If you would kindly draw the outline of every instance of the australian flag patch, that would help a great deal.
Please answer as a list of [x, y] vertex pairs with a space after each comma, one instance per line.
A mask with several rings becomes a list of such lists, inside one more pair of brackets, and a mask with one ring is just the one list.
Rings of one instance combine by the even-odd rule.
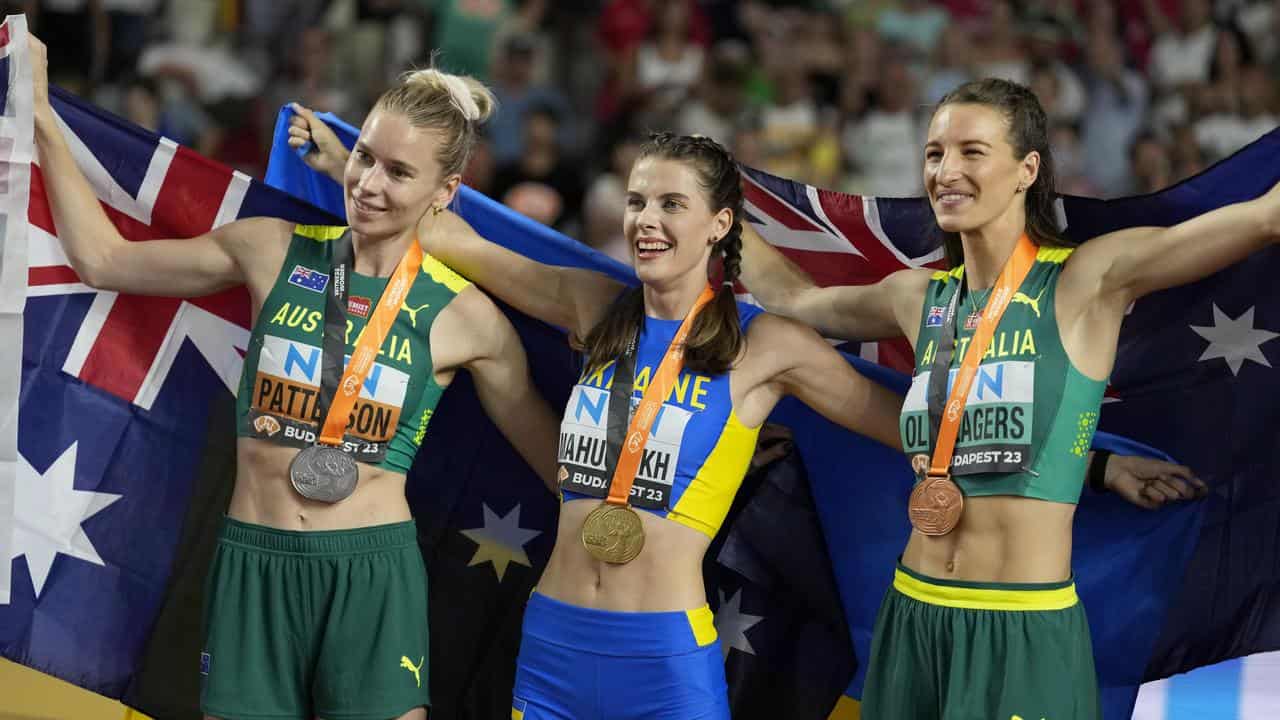
[[296, 264], [288, 280], [290, 284], [319, 293], [323, 293], [329, 280], [329, 276], [316, 270]]
[[945, 308], [941, 306], [933, 306], [929, 308], [925, 323], [925, 327], [940, 327], [943, 325]]

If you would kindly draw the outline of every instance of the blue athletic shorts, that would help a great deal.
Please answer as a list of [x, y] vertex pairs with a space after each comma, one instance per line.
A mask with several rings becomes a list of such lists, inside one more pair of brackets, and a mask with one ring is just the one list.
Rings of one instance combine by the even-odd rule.
[[624, 613], [585, 608], [564, 603], [534, 592], [525, 611], [513, 698], [512, 720], [730, 720], [723, 658], [709, 607], [682, 612]]

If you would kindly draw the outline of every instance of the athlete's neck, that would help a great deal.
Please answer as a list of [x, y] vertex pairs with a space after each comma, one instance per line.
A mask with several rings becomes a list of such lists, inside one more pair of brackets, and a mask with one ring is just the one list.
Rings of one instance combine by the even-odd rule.
[[354, 271], [362, 275], [373, 277], [388, 277], [392, 275], [409, 247], [415, 241], [416, 235], [413, 227], [397, 235], [377, 237], [352, 232], [353, 251], [355, 256]]
[[643, 284], [644, 309], [646, 316], [666, 320], [683, 320], [707, 284], [704, 274], [695, 272], [668, 284], [659, 285]]
[[968, 290], [982, 290], [993, 286], [1005, 264], [1011, 256], [1021, 236], [1025, 231], [1025, 214], [1011, 212], [973, 231], [961, 232], [960, 237], [964, 253], [965, 279]]

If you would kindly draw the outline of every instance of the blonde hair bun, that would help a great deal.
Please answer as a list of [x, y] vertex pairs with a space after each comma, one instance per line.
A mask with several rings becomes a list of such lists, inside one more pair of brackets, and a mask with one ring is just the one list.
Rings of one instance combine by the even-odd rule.
[[493, 95], [483, 84], [469, 76], [462, 76], [443, 72], [434, 68], [429, 68], [409, 72], [403, 78], [403, 82], [408, 85], [418, 85], [429, 89], [447, 92], [452, 103], [465, 120], [474, 123], [484, 122], [491, 114], [496, 103]]

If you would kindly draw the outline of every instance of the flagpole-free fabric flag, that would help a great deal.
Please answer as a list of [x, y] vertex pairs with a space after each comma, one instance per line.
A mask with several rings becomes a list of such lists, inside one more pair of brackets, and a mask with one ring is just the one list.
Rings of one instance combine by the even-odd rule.
[[[230, 396], [247, 338], [248, 298], [242, 289], [188, 302], [96, 291], [81, 283], [61, 251], [37, 166], [24, 170], [34, 153], [31, 125], [31, 83], [23, 18], [9, 18], [0, 36], [0, 70], [5, 106], [0, 128], [0, 156], [13, 158], [7, 179], [0, 175], [0, 210], [4, 215], [3, 295], [4, 333], [0, 346], [0, 382], [20, 390], [0, 407], [6, 433], [16, 428], [16, 454], [0, 465], [0, 490], [13, 497], [12, 516], [0, 517], [1, 565], [12, 574], [0, 607], [0, 655], [105, 695], [120, 698], [132, 678], [166, 593], [175, 551], [205, 443], [206, 418], [214, 398]], [[333, 221], [329, 215], [83, 103], [54, 88], [52, 100], [71, 150], [116, 226], [130, 239], [194, 236], [238, 217], [271, 214], [307, 222]], [[192, 674], [199, 668], [195, 658], [186, 662]], [[233, 427], [225, 425], [228, 451]]]

